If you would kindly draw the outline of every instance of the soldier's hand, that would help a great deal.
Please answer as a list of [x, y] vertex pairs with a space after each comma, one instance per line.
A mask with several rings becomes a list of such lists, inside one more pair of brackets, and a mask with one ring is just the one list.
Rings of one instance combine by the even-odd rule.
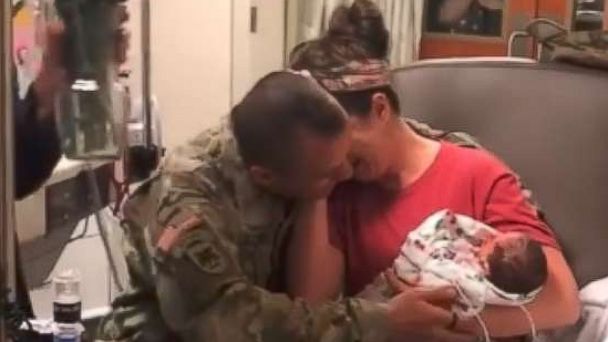
[[393, 334], [393, 340], [398, 341], [406, 341], [411, 340], [412, 336], [424, 336], [433, 341], [458, 342], [471, 342], [476, 340], [476, 336], [458, 332], [448, 329], [453, 322], [453, 315], [449, 310], [444, 308], [446, 305], [454, 302], [457, 296], [457, 292], [451, 288], [442, 288], [434, 290], [409, 289], [394, 297], [389, 303], [389, 318]]

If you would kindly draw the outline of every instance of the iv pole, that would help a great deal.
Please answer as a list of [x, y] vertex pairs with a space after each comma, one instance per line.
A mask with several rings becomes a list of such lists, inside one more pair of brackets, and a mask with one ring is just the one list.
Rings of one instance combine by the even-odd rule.
[[[12, 63], [12, 0], [2, 0], [0, 6], [0, 42], [1, 46], [0, 61], [0, 182], [0, 312], [15, 302], [15, 250], [14, 201], [13, 148], [12, 77], [11, 73]], [[8, 341], [8, 327], [4, 317], [0, 314], [0, 341]]]
[[149, 149], [151, 149], [153, 144], [152, 129], [152, 112], [151, 89], [151, 25], [151, 9], [149, 0], [141, 0], [141, 40], [142, 62], [142, 102], [145, 130], [145, 146]]

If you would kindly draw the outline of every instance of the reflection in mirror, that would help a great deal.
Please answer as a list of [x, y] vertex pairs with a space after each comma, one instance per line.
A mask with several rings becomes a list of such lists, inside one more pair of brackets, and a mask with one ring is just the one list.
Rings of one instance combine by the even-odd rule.
[[[75, 270], [80, 276], [80, 290], [83, 319], [98, 317], [108, 310], [114, 294], [124, 288], [124, 264], [120, 244], [121, 230], [118, 225], [117, 209], [133, 180], [128, 177], [126, 155], [130, 151], [113, 148], [111, 153], [93, 153], [104, 150], [109, 143], [130, 141], [129, 147], [141, 142], [144, 129], [132, 130], [130, 114], [127, 73], [120, 66], [125, 62], [128, 43], [127, 29], [123, 26], [128, 18], [124, 0], [19, 0], [10, 20], [2, 21], [13, 27], [13, 46], [2, 54], [14, 58], [11, 65], [14, 103], [16, 162], [2, 165], [7, 169], [16, 168], [16, 227], [19, 244], [15, 257], [17, 283], [15, 290], [19, 308], [10, 318], [21, 322], [25, 316], [47, 321], [54, 317], [56, 295], [51, 280], [66, 270]], [[72, 141], [85, 149], [78, 155], [71, 153], [65, 141], [60, 146], [56, 118], [69, 112], [75, 114], [69, 119], [81, 119], [84, 128], [100, 129], [93, 133], [86, 129]], [[88, 92], [83, 100], [70, 95], [70, 109], [58, 104], [59, 93], [65, 89]], [[51, 15], [52, 10], [60, 4], [67, 6], [62, 19]], [[92, 103], [95, 108], [86, 119], [82, 110]], [[87, 331], [95, 333], [94, 321]], [[134, 14], [139, 14], [133, 0]], [[120, 160], [113, 159], [120, 152]]]
[[604, 23], [605, 0], [574, 0], [573, 23], [572, 29], [575, 31], [588, 31], [601, 30]]
[[427, 4], [425, 20], [426, 20], [426, 32], [437, 33], [463, 34], [467, 35], [486, 36], [502, 36], [503, 16], [505, 1], [499, 0], [427, 0]]

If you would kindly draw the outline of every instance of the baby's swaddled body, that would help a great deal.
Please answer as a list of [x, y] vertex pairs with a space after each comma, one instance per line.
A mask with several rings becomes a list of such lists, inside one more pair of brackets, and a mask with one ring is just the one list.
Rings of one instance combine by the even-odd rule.
[[[479, 314], [486, 304], [520, 306], [532, 300], [539, 291], [546, 277], [546, 261], [540, 245], [521, 234], [513, 233], [501, 233], [483, 223], [466, 216], [454, 214], [447, 210], [441, 210], [428, 218], [416, 229], [409, 234], [393, 264], [393, 270], [398, 277], [407, 284], [420, 288], [435, 288], [449, 286], [456, 288], [459, 294], [457, 302], [451, 310], [461, 317], [469, 317]], [[374, 300], [387, 300], [391, 294], [384, 278], [380, 276], [360, 294], [363, 297]], [[514, 286], [508, 282], [518, 281]]]

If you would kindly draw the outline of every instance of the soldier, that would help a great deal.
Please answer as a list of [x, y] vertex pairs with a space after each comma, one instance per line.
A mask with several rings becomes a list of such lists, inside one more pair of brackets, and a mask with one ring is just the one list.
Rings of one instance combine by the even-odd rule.
[[284, 250], [298, 209], [298, 199], [313, 199], [327, 196], [335, 184], [350, 177], [352, 171], [348, 159], [350, 148], [350, 133], [345, 113], [338, 103], [311, 78], [290, 72], [275, 72], [260, 80], [231, 113], [230, 122], [206, 132], [167, 157], [158, 176], [138, 191], [125, 207], [126, 253], [132, 288], [114, 303], [112, 313], [101, 323], [98, 339], [122, 341], [384, 341], [391, 337], [403, 340], [414, 330], [435, 329], [447, 326], [451, 319], [450, 313], [435, 304], [451, 303], [456, 295], [452, 289], [406, 292], [383, 305], [350, 298], [314, 306], [275, 291], [282, 290]]

